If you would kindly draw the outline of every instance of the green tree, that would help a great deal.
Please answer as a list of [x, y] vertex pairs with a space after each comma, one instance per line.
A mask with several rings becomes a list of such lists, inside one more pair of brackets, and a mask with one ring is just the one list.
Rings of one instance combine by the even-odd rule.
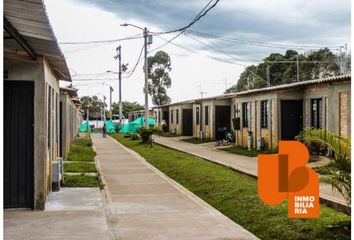
[[[132, 102], [124, 101], [122, 103], [122, 112], [126, 119], [128, 117], [128, 113], [132, 111], [141, 110], [145, 109], [143, 108], [145, 107], [136, 102]], [[119, 103], [113, 103], [112, 106], [112, 114], [119, 114]]]
[[[84, 96], [80, 98], [80, 99], [84, 113], [83, 114], [85, 119], [87, 118], [86, 113], [87, 115], [87, 109], [89, 109], [89, 117], [92, 118], [98, 118], [101, 116], [102, 102], [103, 104], [102, 100], [98, 99], [98, 97], [96, 96], [91, 96], [93, 97], [88, 96]], [[105, 109], [107, 105], [108, 104], [104, 104]]]
[[351, 154], [351, 143], [350, 139], [346, 139], [338, 136], [328, 131], [322, 129], [318, 129], [306, 128], [296, 139], [302, 139], [305, 143], [309, 144], [313, 142], [319, 143], [324, 145], [335, 154], [329, 165], [326, 166], [324, 174], [323, 181], [331, 184], [333, 188], [337, 190], [344, 198], [349, 206], [351, 205]]
[[169, 73], [171, 70], [171, 63], [169, 55], [163, 51], [158, 51], [155, 55], [148, 58], [148, 76], [149, 80], [148, 87], [148, 92], [152, 97], [152, 101], [154, 105], [162, 105], [170, 103], [171, 101], [170, 97], [167, 94], [167, 88], [171, 88], [171, 79]]
[[326, 48], [315, 51], [309, 52], [305, 54], [300, 54], [294, 50], [287, 50], [285, 54], [275, 53], [270, 54], [268, 57], [264, 58], [261, 64], [248, 66], [241, 74], [236, 84], [227, 89], [224, 93], [230, 93], [259, 88], [268, 86], [267, 69], [269, 69], [270, 80], [269, 84], [273, 86], [281, 84], [294, 82], [297, 81], [297, 60], [299, 60], [299, 81], [302, 81], [327, 77], [334, 76], [340, 74], [338, 65], [335, 63], [338, 57], [327, 48]]

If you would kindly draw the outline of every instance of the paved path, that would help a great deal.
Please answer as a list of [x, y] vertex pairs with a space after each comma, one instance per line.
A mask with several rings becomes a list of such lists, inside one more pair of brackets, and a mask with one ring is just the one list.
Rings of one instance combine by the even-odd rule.
[[169, 178], [149, 164], [142, 158], [134, 152], [128, 149], [109, 137], [103, 139], [101, 135], [93, 134], [94, 147], [97, 154], [96, 158], [105, 187], [105, 191], [108, 204], [110, 227], [114, 233], [115, 239], [132, 239], [137, 240], [142, 239], [147, 240], [151, 239], [158, 240], [182, 239], [195, 240], [200, 239], [207, 240], [226, 239], [230, 240], [235, 239], [257, 239], [254, 235], [244, 229], [194, 195], [183, 187]]
[[105, 209], [99, 188], [61, 188], [60, 192], [54, 192], [50, 193], [46, 205], [46, 211], [37, 211], [18, 209], [4, 211], [4, 239], [9, 240], [67, 240], [108, 240], [112, 239], [112, 235], [107, 223]]
[[[210, 161], [218, 163], [222, 165], [227, 166], [236, 170], [247, 174], [253, 176], [257, 177], [258, 173], [257, 166], [257, 158], [234, 154], [219, 150], [214, 147], [215, 143], [197, 144], [193, 144], [182, 141], [179, 141], [184, 137], [176, 137], [166, 138], [168, 137], [155, 136], [155, 142], [165, 146], [197, 156]], [[346, 206], [345, 200], [343, 198], [338, 192], [333, 193], [331, 185], [320, 183], [320, 198], [326, 201], [330, 201], [343, 206]]]

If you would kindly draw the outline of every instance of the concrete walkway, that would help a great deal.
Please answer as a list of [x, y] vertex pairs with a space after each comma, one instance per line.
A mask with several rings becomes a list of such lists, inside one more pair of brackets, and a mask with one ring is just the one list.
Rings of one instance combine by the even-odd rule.
[[257, 239], [254, 235], [244, 229], [240, 226], [229, 219], [184, 188], [147, 163], [144, 159], [134, 152], [124, 147], [110, 137], [102, 138], [101, 135], [93, 134], [92, 136], [95, 150], [97, 154], [96, 158], [105, 187], [105, 191], [110, 222], [110, 228], [114, 233], [114, 239], [128, 239], [137, 240], [142, 239], [146, 240], [179, 239], [194, 240], [201, 239], [205, 240], [228, 239]]
[[56, 239], [85, 240], [108, 240], [112, 239], [112, 235], [107, 223], [105, 209], [99, 188], [61, 188], [60, 192], [54, 192], [50, 193], [46, 205], [46, 211], [37, 211], [18, 209], [4, 211], [4, 239], [9, 240], [52, 240]]
[[[166, 138], [168, 137], [155, 136], [154, 140], [156, 143], [181, 151], [188, 153], [219, 164], [232, 168], [236, 170], [247, 174], [251, 176], [257, 177], [258, 173], [257, 164], [257, 158], [234, 154], [219, 150], [215, 148], [215, 143], [197, 144], [193, 144], [185, 142], [180, 140], [186, 137], [176, 137]], [[321, 183], [320, 186], [320, 196], [321, 200], [326, 202], [330, 204], [334, 204], [340, 207], [346, 209], [346, 204], [344, 198], [337, 192], [333, 192], [331, 186], [327, 184]]]

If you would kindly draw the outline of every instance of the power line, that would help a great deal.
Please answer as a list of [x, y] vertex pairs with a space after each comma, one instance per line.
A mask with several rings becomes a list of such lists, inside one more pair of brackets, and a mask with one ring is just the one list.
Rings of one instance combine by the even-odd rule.
[[88, 41], [66, 42], [59, 42], [59, 44], [66, 45], [86, 44], [90, 44], [105, 43], [119, 42], [120, 41], [136, 39], [143, 38], [142, 34], [140, 33], [134, 35], [122, 38], [117, 39], [101, 40], [92, 41]]
[[151, 50], [150, 52], [152, 52], [164, 47], [165, 46], [173, 41], [177, 38], [182, 34], [190, 27], [201, 18], [207, 14], [210, 10], [216, 6], [219, 1], [219, 0], [216, 1], [213, 5], [209, 7], [213, 0], [210, 0], [207, 4], [197, 15], [189, 24], [184, 27], [178, 29], [165, 32], [159, 32], [157, 33], [151, 32], [157, 35], [172, 33], [179, 32], [179, 33], [161, 45]]
[[197, 36], [225, 41], [230, 42], [242, 44], [246, 44], [250, 45], [266, 47], [275, 48], [287, 49], [291, 48], [299, 50], [314, 50], [324, 48], [339, 50], [339, 46], [329, 46], [331, 47], [321, 46], [302, 45], [288, 44], [283, 44], [273, 43], [258, 41], [254, 41], [235, 38], [229, 37], [225, 37], [207, 33], [204, 33], [192, 30], [186, 30], [186, 32]]
[[166, 34], [178, 32], [184, 31], [193, 25], [203, 17], [213, 8], [218, 4], [219, 0], [216, 0], [208, 9], [208, 7], [212, 2], [214, 0], [210, 0], [207, 4], [197, 15], [190, 23], [185, 26], [178, 29], [162, 32], [151, 32], [154, 34]]
[[134, 67], [127, 76], [124, 76], [124, 78], [128, 78], [132, 76], [141, 60], [142, 55], [144, 48], [144, 44], [143, 47], [142, 47], [137, 61]]
[[94, 78], [82, 78], [78, 79], [71, 79], [76, 82], [81, 81], [110, 81], [117, 80], [117, 78], [96, 78], [98, 79]]
[[248, 69], [247, 70], [247, 65], [241, 62], [241, 60], [220, 49], [214, 47], [198, 40], [186, 34], [184, 35], [187, 36], [192, 39], [214, 50], [215, 51], [220, 52], [225, 55], [231, 58], [231, 59], [235, 59], [238, 63], [239, 61], [239, 65], [242, 65], [246, 67], [245, 70], [249, 72], [255, 76], [259, 79], [265, 82], [270, 86], [272, 85], [267, 81], [252, 71]]

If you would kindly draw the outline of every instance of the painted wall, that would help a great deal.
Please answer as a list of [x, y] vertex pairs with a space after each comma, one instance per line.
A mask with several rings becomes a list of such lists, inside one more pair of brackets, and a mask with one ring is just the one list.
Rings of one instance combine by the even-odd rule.
[[34, 142], [34, 187], [35, 191], [34, 196], [34, 204], [35, 209], [43, 209], [46, 198], [47, 190], [47, 182], [45, 181], [46, 169], [46, 149], [42, 147], [46, 145], [46, 122], [45, 93], [45, 86], [43, 62], [42, 58], [37, 59], [37, 61], [33, 61], [26, 58], [22, 58], [17, 56], [7, 55], [5, 53], [4, 60], [4, 70], [8, 71], [8, 78], [4, 80], [14, 80], [33, 81], [35, 94], [34, 97]]
[[[235, 144], [243, 147], [247, 147], [247, 141], [249, 132], [251, 132], [252, 138], [252, 147], [257, 149], [257, 138], [262, 137], [264, 140], [265, 148], [268, 149], [276, 147], [277, 133], [277, 117], [276, 119], [277, 113], [278, 98], [276, 93], [262, 93], [264, 94], [248, 95], [244, 95], [232, 98], [231, 114], [231, 118], [239, 117], [241, 130], [236, 131], [232, 123], [232, 129], [235, 135]], [[261, 101], [265, 100], [269, 101], [268, 102], [268, 128], [261, 128]], [[248, 127], [244, 126], [242, 121], [243, 117], [242, 104], [247, 102], [249, 105], [248, 111], [249, 119]]]
[[[290, 123], [281, 123], [281, 100], [303, 100], [303, 127], [311, 127], [311, 99], [321, 98], [323, 103], [322, 108], [323, 120], [323, 124], [322, 128], [326, 129], [340, 136], [346, 137], [350, 137], [351, 125], [351, 112], [350, 101], [351, 97], [350, 86], [350, 82], [341, 82], [337, 83], [323, 84], [315, 86], [309, 86], [299, 89], [291, 89], [267, 93], [255, 93], [251, 95], [240, 95], [232, 99], [231, 117], [240, 117], [241, 125], [241, 130], [235, 132], [236, 140], [235, 138], [236, 145], [247, 147], [247, 142], [248, 132], [251, 131], [253, 140], [252, 145], [253, 149], [257, 147], [257, 138], [261, 136], [264, 140], [266, 149], [272, 149], [276, 148], [278, 142], [281, 137], [281, 124], [292, 124]], [[269, 100], [269, 105], [268, 128], [261, 128], [261, 100]], [[249, 127], [244, 127], [242, 121], [242, 103], [249, 102]]]

